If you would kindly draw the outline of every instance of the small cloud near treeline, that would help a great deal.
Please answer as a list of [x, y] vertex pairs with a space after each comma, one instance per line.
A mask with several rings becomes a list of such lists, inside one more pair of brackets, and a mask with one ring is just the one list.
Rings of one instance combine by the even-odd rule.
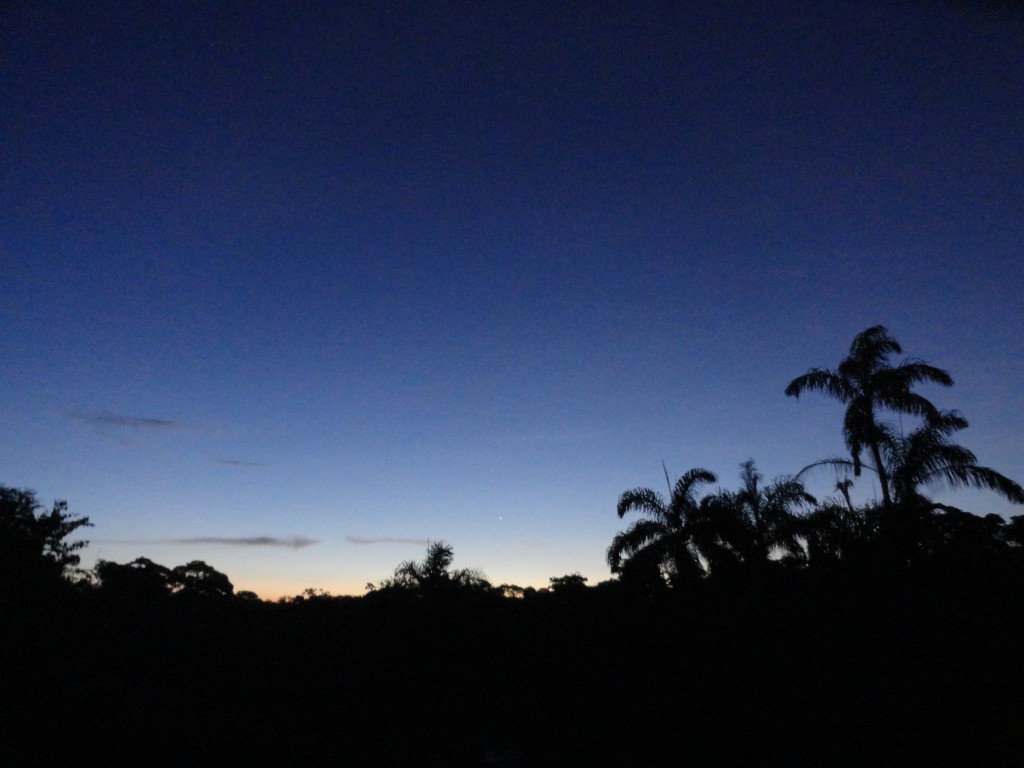
[[430, 539], [410, 538], [382, 537], [369, 538], [347, 535], [344, 538], [350, 543], [360, 545], [395, 544], [413, 544], [423, 546], [429, 545]]

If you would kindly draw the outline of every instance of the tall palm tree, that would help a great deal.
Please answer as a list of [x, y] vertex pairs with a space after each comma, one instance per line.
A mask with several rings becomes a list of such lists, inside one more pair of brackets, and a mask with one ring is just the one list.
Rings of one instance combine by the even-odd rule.
[[626, 561], [641, 560], [656, 565], [676, 585], [686, 578], [699, 576], [702, 572], [699, 555], [692, 541], [691, 518], [698, 512], [700, 503], [695, 495], [699, 486], [716, 482], [716, 476], [706, 469], [694, 468], [686, 472], [670, 489], [670, 498], [666, 501], [662, 495], [650, 489], [638, 488], [623, 493], [618, 501], [617, 512], [620, 519], [633, 510], [645, 516], [615, 536], [607, 552], [607, 561], [613, 573], [621, 573]]
[[926, 382], [950, 386], [954, 383], [947, 372], [918, 360], [907, 360], [892, 366], [888, 360], [892, 354], [902, 354], [902, 348], [883, 326], [875, 325], [861, 332], [854, 338], [848, 355], [835, 370], [815, 368], [790, 382], [785, 391], [786, 395], [797, 397], [805, 391], [818, 391], [837, 399], [846, 404], [843, 432], [846, 444], [851, 454], [854, 473], [859, 476], [861, 469], [861, 454], [865, 448], [870, 452], [880, 483], [884, 509], [892, 506], [889, 474], [882, 456], [882, 444], [885, 439], [885, 426], [878, 421], [878, 413], [885, 410], [919, 416], [928, 421], [939, 417], [939, 410], [926, 398], [912, 391], [914, 384]]

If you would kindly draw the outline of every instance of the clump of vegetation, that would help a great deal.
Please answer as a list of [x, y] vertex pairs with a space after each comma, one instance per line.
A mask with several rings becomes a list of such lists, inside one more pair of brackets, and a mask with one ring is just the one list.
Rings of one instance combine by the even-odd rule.
[[36, 595], [40, 590], [54, 589], [67, 579], [79, 577], [80, 550], [88, 544], [86, 540], [69, 540], [80, 528], [92, 526], [89, 519], [70, 513], [66, 501], [56, 501], [49, 511], [44, 511], [33, 491], [0, 486], [0, 594], [11, 596], [22, 594]]
[[393, 576], [382, 581], [376, 590], [390, 591], [401, 590], [412, 591], [428, 596], [455, 592], [462, 590], [472, 590], [483, 591], [490, 590], [491, 586], [482, 572], [476, 569], [450, 569], [455, 557], [452, 546], [443, 541], [435, 541], [428, 544], [425, 558], [422, 562], [404, 561], [396, 569]]
[[[952, 547], [963, 549], [965, 541], [953, 542], [968, 531], [979, 558], [989, 558], [993, 552], [1011, 553], [1017, 547], [1011, 532], [1018, 523], [1004, 524], [998, 516], [990, 516], [983, 527], [965, 524], [967, 512], [929, 499], [925, 490], [934, 483], [993, 490], [1015, 504], [1024, 504], [1024, 487], [993, 469], [978, 465], [975, 454], [949, 439], [968, 424], [959, 412], [942, 410], [913, 389], [918, 382], [953, 386], [949, 373], [916, 359], [892, 364], [889, 357], [903, 350], [883, 326], [872, 326], [856, 336], [847, 355], [834, 370], [816, 368], [790, 382], [785, 394], [796, 397], [807, 391], [820, 391], [846, 404], [842, 431], [850, 456], [818, 460], [791, 477], [778, 478], [765, 487], [752, 459], [741, 465], [741, 490], [721, 490], [698, 497], [697, 490], [718, 480], [705, 469], [691, 469], [672, 486], [668, 500], [652, 489], [640, 488], [623, 493], [618, 502], [618, 515], [636, 511], [643, 517], [615, 537], [606, 556], [612, 571], [629, 580], [658, 574], [670, 588], [708, 577], [772, 567], [799, 567], [864, 562], [908, 565], [942, 555]], [[849, 474], [835, 486], [842, 500], [826, 499], [821, 504], [804, 489], [801, 476], [818, 466], [831, 466]], [[855, 507], [849, 490], [865, 468], [873, 473], [881, 490], [882, 502]], [[885, 414], [912, 416], [921, 422], [907, 434], [883, 419]]]

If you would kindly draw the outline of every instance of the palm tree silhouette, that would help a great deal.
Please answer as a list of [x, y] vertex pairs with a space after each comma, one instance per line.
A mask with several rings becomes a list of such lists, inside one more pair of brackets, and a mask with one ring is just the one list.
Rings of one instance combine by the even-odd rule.
[[444, 541], [435, 541], [428, 544], [426, 556], [422, 562], [404, 561], [396, 568], [393, 576], [381, 582], [380, 589], [403, 589], [416, 590], [424, 594], [430, 594], [467, 588], [480, 589], [488, 589], [490, 585], [483, 573], [475, 569], [449, 569], [455, 557], [452, 546]]
[[831, 396], [846, 404], [843, 430], [845, 441], [851, 455], [854, 474], [859, 476], [861, 469], [861, 453], [866, 448], [870, 453], [879, 478], [884, 509], [892, 508], [889, 471], [882, 457], [882, 444], [887, 438], [885, 425], [878, 422], [878, 413], [884, 410], [915, 415], [933, 421], [941, 416], [938, 410], [927, 398], [911, 391], [912, 386], [923, 381], [950, 387], [954, 382], [947, 372], [917, 360], [906, 360], [894, 366], [889, 363], [890, 354], [902, 354], [902, 348], [883, 326], [875, 325], [861, 332], [854, 338], [848, 355], [835, 370], [816, 368], [790, 382], [785, 391], [786, 395], [797, 397], [805, 391], [818, 391]]
[[613, 573], [620, 573], [625, 565], [624, 560], [644, 560], [657, 566], [673, 586], [682, 583], [684, 579], [699, 577], [703, 572], [699, 554], [692, 539], [693, 531], [691, 520], [699, 511], [699, 504], [694, 493], [700, 485], [717, 482], [716, 475], [705, 469], [695, 468], [688, 471], [670, 488], [671, 494], [667, 502], [659, 493], [647, 488], [637, 488], [623, 493], [618, 501], [617, 514], [621, 519], [627, 512], [636, 511], [645, 516], [616, 535], [607, 551], [607, 561]]
[[834, 498], [826, 498], [802, 520], [801, 533], [806, 542], [809, 563], [813, 567], [826, 563], [845, 560], [862, 552], [873, 531], [868, 508], [857, 508], [850, 501], [848, 491], [850, 481], [837, 482], [837, 488], [843, 495], [843, 503]]
[[[878, 425], [879, 452], [883, 459], [879, 475], [888, 485], [891, 507], [882, 507], [878, 531], [902, 548], [920, 548], [936, 522], [935, 512], [940, 511], [957, 515], [964, 514], [962, 510], [933, 500], [925, 494], [924, 488], [942, 482], [953, 488], [975, 488], [995, 491], [1013, 503], [1024, 504], [1024, 487], [993, 469], [978, 465], [975, 454], [963, 446], [952, 443], [949, 437], [968, 426], [966, 419], [957, 411], [941, 411], [905, 436], [889, 425]], [[851, 471], [857, 470], [854, 461], [843, 458], [833, 458], [817, 462], [799, 473], [818, 466], [828, 465]]]
[[766, 485], [762, 485], [763, 477], [757, 470], [754, 459], [741, 463], [741, 487], [738, 492], [722, 491], [707, 499], [693, 519], [694, 539], [698, 549], [711, 564], [712, 571], [716, 562], [723, 563], [731, 559], [754, 565], [763, 565], [780, 553], [793, 558], [804, 558], [805, 552], [800, 540], [802, 519], [799, 515], [800, 509], [816, 504], [815, 498], [809, 494], [799, 480], [787, 477], [779, 478]]
[[[957, 411], [938, 411], [936, 416], [926, 421], [906, 436], [900, 434], [890, 425], [878, 425], [879, 452], [884, 458], [879, 468], [868, 467], [886, 479], [888, 495], [894, 508], [924, 505], [930, 511], [949, 508], [945, 505], [931, 500], [922, 492], [922, 487], [942, 482], [953, 488], [975, 488], [995, 491], [1013, 503], [1024, 504], [1024, 487], [993, 469], [978, 465], [976, 455], [967, 448], [950, 442], [948, 437], [968, 426], [967, 420]], [[801, 470], [797, 477], [816, 467], [829, 466], [856, 472], [858, 466], [853, 460], [842, 458], [829, 458], [814, 463]]]
[[904, 438], [889, 427], [884, 427], [882, 446], [892, 486], [894, 504], [902, 506], [913, 503], [926, 503], [930, 509], [942, 509], [946, 506], [930, 501], [921, 491], [921, 487], [941, 481], [953, 488], [976, 488], [993, 490], [1013, 503], [1024, 504], [1024, 487], [993, 469], [978, 465], [975, 454], [966, 448], [949, 441], [950, 436], [968, 427], [968, 421], [957, 411], [945, 411], [920, 426]]

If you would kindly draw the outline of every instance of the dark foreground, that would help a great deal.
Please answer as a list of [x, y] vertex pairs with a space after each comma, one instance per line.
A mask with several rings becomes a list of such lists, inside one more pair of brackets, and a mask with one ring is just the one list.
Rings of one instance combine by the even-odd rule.
[[684, 599], [645, 600], [604, 587], [516, 600], [468, 593], [429, 599], [413, 594], [310, 599], [289, 604], [199, 600], [125, 604], [89, 592], [5, 605], [0, 647], [1, 757], [3, 764], [215, 765], [514, 766], [739, 764], [744, 765], [1015, 765], [1024, 759], [1024, 604], [1019, 577], [996, 573], [808, 580], [788, 575], [743, 588], [698, 590]]

